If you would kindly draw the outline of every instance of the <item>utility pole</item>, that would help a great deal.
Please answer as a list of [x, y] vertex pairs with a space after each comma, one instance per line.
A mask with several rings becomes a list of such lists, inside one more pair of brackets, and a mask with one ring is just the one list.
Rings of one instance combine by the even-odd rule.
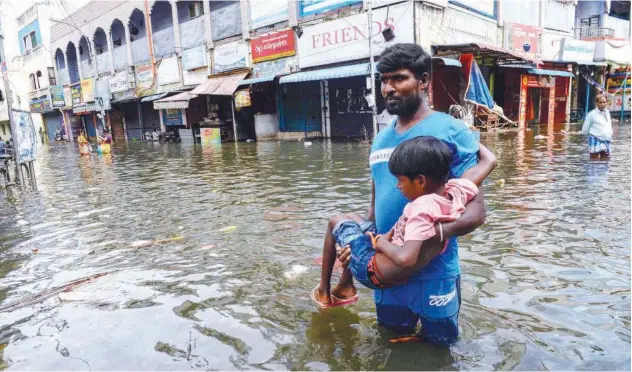
[[18, 163], [17, 149], [19, 148], [17, 141], [17, 138], [15, 124], [12, 112], [12, 94], [10, 88], [10, 84], [8, 76], [8, 68], [6, 62], [4, 47], [4, 35], [2, 29], [2, 23], [0, 19], [0, 64], [2, 72], [2, 77], [4, 84], [8, 115], [10, 124], [11, 138], [16, 175], [19, 184], [24, 184]]
[[375, 86], [375, 71], [372, 38], [372, 0], [367, 0], [368, 6], [368, 35], [370, 66], [370, 81], [371, 93], [373, 100], [371, 107], [372, 114], [373, 130], [373, 136], [375, 137], [378, 132], [377, 113], [377, 109], [376, 104], [377, 102]]

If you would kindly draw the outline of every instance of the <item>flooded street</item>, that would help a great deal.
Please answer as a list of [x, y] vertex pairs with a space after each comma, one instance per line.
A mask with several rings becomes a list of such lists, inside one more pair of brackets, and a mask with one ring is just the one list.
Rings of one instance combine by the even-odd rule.
[[42, 147], [36, 166], [40, 192], [20, 195], [8, 202], [0, 191], [0, 301], [5, 304], [91, 274], [111, 272], [92, 283], [10, 312], [0, 313], [0, 367], [15, 370], [105, 370], [268, 369], [272, 370], [411, 369], [628, 370], [630, 365], [630, 125], [614, 125], [613, 160], [589, 162], [584, 136], [569, 134], [579, 126], [543, 126], [529, 131], [482, 134], [481, 139], [498, 157], [499, 165], [484, 187], [489, 212], [485, 226], [460, 241], [463, 300], [460, 340], [449, 351], [422, 344], [388, 345], [390, 334], [377, 327], [372, 292], [362, 287], [360, 301], [353, 306], [320, 312], [308, 297], [321, 274], [318, 263], [327, 217], [336, 212], [365, 212], [371, 199], [367, 149], [355, 143], [315, 142], [309, 147], [300, 142], [225, 143], [220, 150], [190, 146], [137, 143], [115, 145], [112, 157], [80, 158], [74, 144]]

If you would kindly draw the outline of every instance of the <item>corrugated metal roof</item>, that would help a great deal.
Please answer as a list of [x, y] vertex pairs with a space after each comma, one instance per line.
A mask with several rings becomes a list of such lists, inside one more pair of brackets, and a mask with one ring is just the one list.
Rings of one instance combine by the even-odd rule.
[[189, 105], [189, 100], [198, 96], [189, 92], [183, 92], [176, 95], [154, 101], [154, 109], [187, 109]]
[[463, 67], [462, 66], [461, 62], [455, 59], [450, 58], [436, 57], [432, 57], [433, 60], [437, 60], [442, 62], [444, 66], [461, 67]]
[[370, 63], [361, 63], [352, 65], [337, 67], [308, 71], [304, 71], [284, 76], [279, 81], [280, 84], [301, 82], [333, 79], [357, 76], [368, 75]]
[[240, 83], [248, 73], [248, 71], [243, 71], [231, 75], [219, 76], [210, 78], [205, 82], [201, 84], [192, 90], [191, 93], [196, 94], [215, 95], [232, 96], [235, 91], [240, 84]]
[[141, 102], [149, 102], [160, 99], [164, 97], [169, 93], [167, 92], [162, 92], [164, 93], [160, 93], [144, 97], [141, 100]]
[[538, 69], [529, 69], [528, 68], [527, 73], [537, 75], [553, 76], [568, 77], [572, 77], [576, 76], [572, 73], [567, 71], [556, 70]]
[[268, 76], [246, 79], [241, 81], [239, 85], [249, 85], [264, 82], [268, 82], [273, 81], [276, 76], [277, 75], [268, 75]]
[[432, 48], [437, 53], [444, 52], [448, 53], [452, 52], [467, 53], [473, 54], [477, 56], [501, 59], [511, 62], [517, 62], [524, 61], [538, 64], [542, 64], [541, 60], [534, 58], [506, 49], [482, 43], [470, 43], [466, 44], [433, 45]]

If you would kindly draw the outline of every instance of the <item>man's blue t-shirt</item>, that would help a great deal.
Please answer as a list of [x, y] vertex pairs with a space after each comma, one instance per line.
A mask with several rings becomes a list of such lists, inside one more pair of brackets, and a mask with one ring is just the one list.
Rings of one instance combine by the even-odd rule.
[[[460, 121], [444, 113], [436, 112], [403, 133], [397, 133], [395, 129], [395, 121], [378, 133], [373, 142], [370, 157], [370, 166], [373, 180], [375, 184], [375, 214], [378, 233], [382, 234], [388, 232], [395, 224], [403, 212], [405, 205], [409, 202], [397, 188], [397, 179], [389, 172], [388, 163], [391, 154], [397, 145], [409, 139], [420, 136], [431, 136], [443, 141], [450, 147], [453, 157], [450, 172], [450, 178], [456, 178], [461, 176], [463, 172], [477, 163], [478, 143], [469, 129]], [[419, 280], [450, 277], [460, 274], [457, 239], [453, 238], [449, 242], [447, 248], [444, 253], [436, 257], [415, 276]]]

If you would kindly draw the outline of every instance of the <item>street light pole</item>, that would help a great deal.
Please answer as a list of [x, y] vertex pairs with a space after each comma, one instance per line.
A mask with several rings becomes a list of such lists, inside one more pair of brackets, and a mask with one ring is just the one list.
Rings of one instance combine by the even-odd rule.
[[5, 90], [5, 93], [7, 105], [7, 110], [9, 119], [13, 152], [13, 156], [15, 165], [15, 171], [18, 183], [24, 185], [24, 180], [21, 173], [21, 169], [18, 164], [18, 155], [17, 151], [19, 147], [15, 123], [12, 112], [12, 94], [10, 88], [10, 83], [8, 77], [8, 67], [7, 67], [4, 49], [4, 35], [2, 29], [2, 23], [0, 19], [0, 63]]
[[368, 35], [370, 67], [370, 83], [371, 93], [373, 100], [371, 107], [372, 114], [373, 132], [373, 138], [377, 135], [378, 131], [377, 114], [377, 106], [376, 108], [377, 101], [375, 85], [375, 71], [372, 38], [372, 0], [367, 0], [368, 6]]

